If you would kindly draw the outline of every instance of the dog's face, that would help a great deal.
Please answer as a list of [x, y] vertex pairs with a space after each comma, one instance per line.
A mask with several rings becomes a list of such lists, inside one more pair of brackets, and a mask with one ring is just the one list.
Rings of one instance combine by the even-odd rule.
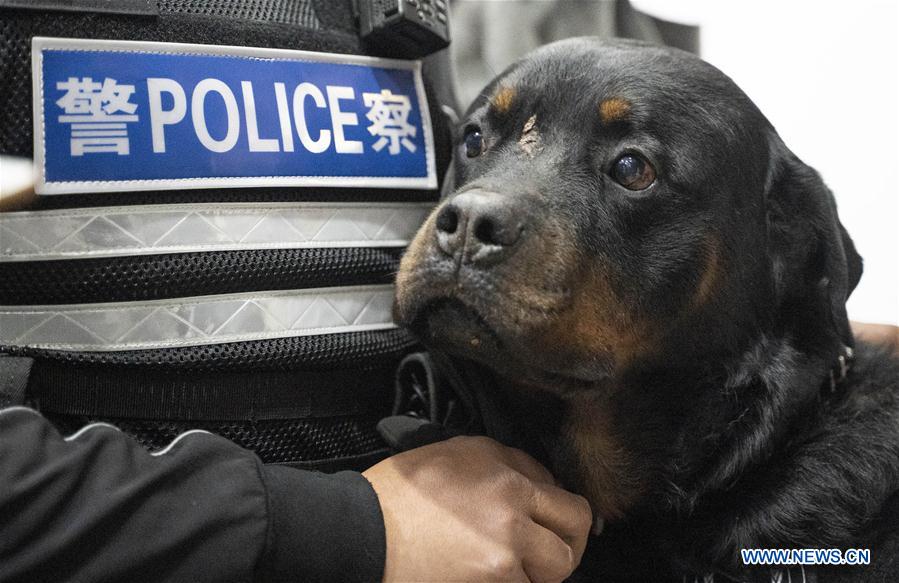
[[635, 367], [727, 351], [757, 331], [776, 324], [788, 299], [822, 295], [816, 314], [825, 309], [838, 335], [846, 335], [842, 305], [852, 283], [831, 198], [815, 174], [792, 156], [751, 101], [721, 72], [687, 53], [627, 42], [607, 43], [576, 38], [542, 48], [501, 74], [471, 107], [460, 130], [455, 153], [455, 187], [420, 230], [403, 259], [397, 282], [396, 318], [432, 346], [482, 362], [517, 383], [565, 394], [615, 384]]

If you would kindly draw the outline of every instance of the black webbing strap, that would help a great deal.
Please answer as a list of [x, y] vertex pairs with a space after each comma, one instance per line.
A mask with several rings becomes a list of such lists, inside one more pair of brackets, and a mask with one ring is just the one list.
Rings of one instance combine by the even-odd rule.
[[458, 396], [466, 408], [476, 412], [475, 422], [481, 427], [479, 432], [509, 446], [520, 447], [510, 410], [510, 406], [492, 374], [484, 367], [472, 361], [453, 357], [438, 351], [432, 351], [431, 356], [439, 375], [454, 394]]
[[25, 392], [28, 385], [33, 363], [33, 359], [29, 357], [15, 356], [0, 354], [0, 408], [23, 404], [25, 400]]
[[395, 399], [392, 415], [378, 422], [377, 430], [394, 451], [404, 451], [462, 434], [484, 434], [510, 446], [520, 446], [507, 407], [492, 376], [482, 367], [471, 361], [456, 359], [437, 351], [407, 354], [397, 369]]
[[281, 370], [269, 371], [211, 371], [171, 374], [133, 367], [77, 367], [69, 363], [42, 363], [35, 368], [29, 388], [29, 396], [43, 412], [104, 418], [127, 418], [161, 420], [221, 420], [240, 419], [253, 420], [294, 419], [356, 415], [367, 411], [383, 409], [392, 384], [393, 367], [315, 371]]

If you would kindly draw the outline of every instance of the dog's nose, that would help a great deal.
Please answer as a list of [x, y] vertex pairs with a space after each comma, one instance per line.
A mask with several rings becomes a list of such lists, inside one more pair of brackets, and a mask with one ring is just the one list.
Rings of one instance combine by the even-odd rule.
[[486, 265], [500, 261], [506, 257], [520, 239], [524, 226], [524, 217], [511, 199], [492, 192], [474, 190], [465, 192], [457, 196], [445, 205], [436, 218], [436, 237], [439, 248], [446, 254], [455, 258], [461, 257], [462, 262]]

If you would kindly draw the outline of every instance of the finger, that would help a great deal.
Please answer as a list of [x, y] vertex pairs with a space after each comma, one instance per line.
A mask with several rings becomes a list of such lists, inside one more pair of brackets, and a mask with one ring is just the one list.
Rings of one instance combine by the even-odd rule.
[[551, 473], [541, 464], [528, 454], [521, 450], [514, 448], [503, 446], [507, 454], [506, 458], [509, 465], [511, 467], [531, 480], [531, 481], [546, 484], [554, 484], [555, 481]]
[[582, 497], [550, 484], [535, 484], [530, 511], [533, 520], [554, 533], [571, 547], [574, 553], [575, 564], [579, 563], [587, 543], [589, 532], [593, 518], [593, 514], [588, 502]]
[[531, 523], [531, 527], [526, 534], [525, 548], [522, 560], [522, 566], [529, 580], [536, 583], [560, 582], [569, 576], [577, 565], [572, 548], [553, 532], [536, 523]]

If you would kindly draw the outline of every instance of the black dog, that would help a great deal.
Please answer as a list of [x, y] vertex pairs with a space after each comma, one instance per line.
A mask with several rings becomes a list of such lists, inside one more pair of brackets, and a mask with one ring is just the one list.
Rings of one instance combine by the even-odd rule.
[[[455, 171], [456, 189], [428, 219], [404, 257], [398, 280], [396, 316], [428, 345], [481, 363], [496, 372], [497, 384], [534, 451], [569, 488], [586, 496], [607, 530], [591, 542], [579, 575], [598, 581], [680, 581], [715, 573], [717, 580], [771, 580], [772, 569], [744, 567], [740, 548], [871, 548], [872, 564], [866, 567], [796, 567], [780, 574], [783, 581], [899, 581], [899, 362], [885, 351], [854, 343], [844, 303], [861, 276], [861, 260], [837, 216], [833, 197], [817, 173], [792, 154], [753, 103], [721, 72], [687, 53], [635, 43], [574, 39], [544, 47], [502, 73], [470, 108], [459, 141]], [[853, 122], [836, 113], [821, 125]]]

